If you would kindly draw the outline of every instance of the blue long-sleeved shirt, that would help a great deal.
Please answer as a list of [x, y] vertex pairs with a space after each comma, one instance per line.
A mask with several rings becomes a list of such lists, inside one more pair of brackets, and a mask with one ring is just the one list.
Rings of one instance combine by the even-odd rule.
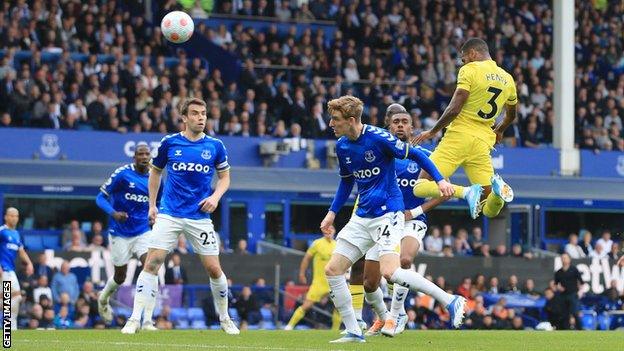
[[60, 301], [60, 297], [63, 292], [67, 292], [69, 294], [70, 298], [72, 304], [75, 303], [79, 295], [80, 288], [79, 287], [76, 275], [70, 272], [66, 275], [62, 274], [61, 272], [57, 272], [54, 276], [52, 280], [51, 286], [53, 297], [54, 302], [57, 303]]

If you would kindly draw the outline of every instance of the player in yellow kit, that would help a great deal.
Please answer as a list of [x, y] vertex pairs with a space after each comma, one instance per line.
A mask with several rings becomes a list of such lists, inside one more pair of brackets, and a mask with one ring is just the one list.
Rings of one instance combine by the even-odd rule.
[[[331, 232], [316, 240], [312, 244], [308, 249], [300, 265], [299, 280], [301, 284], [307, 284], [306, 272], [311, 260], [313, 261], [312, 282], [306, 295], [304, 303], [296, 309], [284, 330], [292, 330], [314, 304], [319, 302], [322, 298], [328, 295], [330, 290], [324, 270], [336, 246], [336, 242], [333, 238], [336, 230], [332, 230]], [[332, 329], [338, 329], [340, 324], [340, 315], [334, 311]]]
[[[462, 46], [460, 54], [464, 64], [459, 71], [456, 89], [449, 105], [434, 127], [416, 137], [415, 143], [420, 143], [431, 138], [448, 126], [444, 136], [430, 158], [445, 178], [450, 177], [459, 167], [463, 167], [472, 187], [463, 187], [455, 185], [454, 197], [467, 199], [472, 218], [478, 217], [480, 210], [486, 217], [494, 217], [498, 215], [505, 203], [513, 200], [513, 190], [498, 174], [494, 175], [490, 154], [495, 144], [501, 141], [504, 131], [516, 119], [517, 109], [517, 100], [516, 87], [513, 77], [501, 68], [491, 59], [487, 44], [481, 39], [471, 38]], [[436, 184], [426, 172], [422, 171], [418, 182], [414, 188], [414, 194], [419, 197], [441, 197]], [[494, 127], [496, 118], [505, 109], [505, 119]], [[481, 196], [487, 197], [482, 203]]]

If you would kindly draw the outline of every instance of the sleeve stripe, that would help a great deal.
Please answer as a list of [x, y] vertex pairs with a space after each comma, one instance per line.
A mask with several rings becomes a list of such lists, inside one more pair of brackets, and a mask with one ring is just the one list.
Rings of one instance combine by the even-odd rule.
[[228, 161], [225, 161], [221, 163], [216, 166], [217, 169], [229, 168], [230, 167]]
[[338, 175], [342, 178], [348, 178], [354, 176], [351, 174], [347, 174], [349, 175]]
[[410, 148], [409, 144], [405, 144], [406, 152], [403, 158], [404, 159], [406, 159], [408, 157]]
[[217, 169], [217, 171], [218, 173], [225, 172], [230, 170], [230, 166], [228, 164], [227, 168], [221, 169]]
[[150, 163], [150, 166], [158, 170], [162, 171], [162, 168], [160, 168], [156, 166], [152, 163]]
[[104, 186], [101, 186], [100, 189], [101, 192], [108, 196], [110, 196], [107, 191], [106, 191]]

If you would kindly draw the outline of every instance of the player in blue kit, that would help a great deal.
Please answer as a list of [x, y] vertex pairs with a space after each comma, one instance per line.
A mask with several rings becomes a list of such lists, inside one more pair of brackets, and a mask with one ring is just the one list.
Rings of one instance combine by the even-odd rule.
[[0, 226], [0, 263], [2, 270], [2, 281], [11, 281], [11, 329], [17, 329], [17, 319], [21, 297], [21, 292], [20, 285], [15, 270], [15, 259], [18, 255], [25, 266], [25, 272], [27, 276], [31, 276], [35, 272], [31, 261], [25, 250], [18, 231], [15, 229], [19, 220], [19, 211], [13, 207], [8, 207], [4, 216], [4, 225]]
[[415, 272], [400, 268], [398, 248], [403, 235], [404, 219], [404, 206], [401, 192], [397, 184], [394, 158], [414, 160], [433, 177], [438, 184], [441, 195], [448, 196], [453, 195], [453, 188], [439, 173], [433, 164], [423, 152], [402, 142], [383, 129], [362, 124], [361, 119], [363, 104], [359, 99], [352, 96], [344, 96], [328, 102], [328, 110], [331, 116], [330, 125], [339, 139], [336, 145], [336, 151], [339, 161], [341, 181], [332, 204], [320, 227], [323, 232], [329, 232], [332, 228], [336, 214], [346, 201], [355, 183], [358, 185], [359, 204], [356, 212], [338, 235], [337, 246], [325, 270], [331, 291], [330, 296], [341, 315], [345, 324], [347, 334], [333, 342], [365, 342], [358, 324], [351, 303], [351, 297], [344, 275], [350, 266], [377, 244], [381, 274], [389, 281], [414, 289], [418, 286], [418, 276]]
[[[148, 245], [148, 233], [150, 229], [148, 214], [149, 205], [148, 200], [148, 187], [149, 165], [151, 158], [149, 145], [140, 143], [135, 149], [134, 162], [117, 168], [101, 187], [100, 192], [96, 198], [96, 204], [110, 216], [109, 223], [109, 239], [111, 246], [111, 259], [115, 269], [114, 276], [109, 278], [98, 299], [98, 307], [99, 313], [105, 323], [110, 324], [113, 318], [112, 309], [109, 303], [109, 298], [126, 279], [127, 265], [134, 254], [144, 264]], [[155, 306], [146, 306], [142, 330], [156, 330], [152, 321], [152, 314]]]
[[[220, 266], [219, 257], [220, 240], [214, 230], [210, 215], [216, 209], [221, 198], [230, 186], [229, 164], [225, 147], [221, 141], [203, 133], [206, 123], [206, 105], [203, 100], [192, 98], [182, 102], [180, 110], [185, 127], [183, 132], [164, 137], [158, 149], [158, 154], [153, 160], [148, 182], [149, 192], [149, 219], [155, 222], [151, 233], [148, 252], [144, 269], [138, 277], [132, 315], [122, 330], [123, 334], [134, 334], [138, 328], [143, 310], [155, 302], [158, 291], [158, 280], [157, 273], [167, 255], [176, 245], [180, 234], [184, 234], [201, 260], [210, 277], [210, 284], [216, 311], [219, 315], [222, 329], [228, 334], [240, 334], [239, 330], [228, 315], [228, 287], [226, 277]], [[167, 174], [159, 209], [155, 206], [161, 179], [162, 172], [166, 168]], [[211, 187], [211, 181], [216, 172], [218, 178], [214, 191]]]
[[[427, 221], [426, 212], [448, 199], [438, 198], [425, 202], [425, 199], [417, 197], [413, 194], [413, 188], [418, 179], [421, 169], [419, 165], [409, 160], [395, 160], [396, 168], [397, 182], [402, 193], [405, 207], [405, 224], [403, 236], [401, 243], [400, 261], [402, 269], [410, 269], [415, 257], [422, 246], [422, 241], [427, 229]], [[393, 291], [393, 296], [391, 305], [390, 316], [381, 330], [382, 334], [391, 337], [402, 332], [407, 321], [404, 303], [409, 291], [407, 287], [395, 283]], [[459, 327], [463, 319], [465, 299], [458, 295], [450, 295], [433, 283], [419, 275], [418, 284], [414, 288], [431, 296], [451, 310], [454, 305], [458, 313], [454, 313], [452, 323], [454, 327]], [[404, 142], [408, 142], [413, 130], [413, 122], [411, 116], [404, 110], [389, 116], [386, 123], [389, 127], [389, 132]], [[429, 156], [431, 152], [425, 149], [420, 149]], [[448, 306], [448, 300], [452, 301], [451, 306]], [[472, 186], [480, 189], [479, 185]]]

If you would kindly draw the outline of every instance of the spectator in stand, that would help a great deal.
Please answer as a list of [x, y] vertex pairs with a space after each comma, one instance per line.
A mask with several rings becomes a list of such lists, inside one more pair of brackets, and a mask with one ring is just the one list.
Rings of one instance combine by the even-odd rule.
[[524, 289], [522, 291], [523, 294], [528, 295], [532, 297], [537, 298], [541, 297], [541, 294], [537, 291], [535, 289], [535, 284], [533, 279], [530, 278], [526, 280]]
[[482, 235], [482, 231], [480, 227], [474, 227], [472, 230], [472, 234], [469, 240], [469, 244], [473, 251], [473, 252], [477, 252], [480, 251], [481, 247], [484, 243]]
[[521, 291], [518, 285], [518, 279], [516, 275], [511, 275], [508, 280], [508, 284], [504, 292], [507, 294], [521, 294]]
[[618, 243], [613, 243], [611, 251], [608, 254], [609, 259], [616, 261], [619, 259], [620, 255], [620, 247]]
[[498, 278], [494, 276], [490, 278], [489, 285], [488, 293], [493, 294], [498, 294], [503, 292], [499, 289], [499, 283]]
[[602, 234], [600, 239], [597, 240], [596, 245], [596, 246], [601, 245], [603, 250], [603, 251], [607, 253], [611, 251], [611, 248], [613, 244], [613, 240], [611, 238], [611, 231], [609, 230], [604, 230]]
[[34, 273], [35, 277], [46, 276], [49, 283], [53, 276], [53, 269], [47, 265], [47, 257], [45, 253], [40, 253], [38, 256], [37, 261], [38, 262], [34, 264]]
[[52, 297], [55, 302], [59, 302], [60, 300], [61, 294], [66, 293], [68, 294], [71, 302], [74, 303], [78, 297], [79, 293], [79, 288], [76, 275], [70, 271], [69, 262], [65, 260], [63, 260], [60, 271], [55, 274], [53, 278], [51, 286], [52, 292]]
[[86, 245], [82, 240], [82, 233], [83, 232], [78, 229], [72, 229], [71, 232], [71, 236], [70, 241], [65, 244], [64, 246], [64, 250], [72, 252], [82, 252], [87, 251], [87, 247]]
[[244, 239], [240, 239], [237, 244], [237, 249], [236, 247], [235, 253], [239, 254], [240, 255], [249, 255], [250, 253], [247, 249], [247, 241]]
[[80, 228], [80, 223], [75, 219], [70, 222], [68, 227], [63, 231], [62, 240], [63, 246], [67, 249], [72, 246], [73, 237], [77, 235], [79, 238], [80, 244], [77, 244], [77, 247], [84, 245], [86, 248], [87, 239], [86, 241], [86, 236]]
[[522, 247], [523, 246], [517, 243], [513, 245], [512, 244], [512, 249], [510, 253], [510, 256], [522, 258], [531, 259], [533, 258], [533, 254], [530, 252], [524, 252]]
[[595, 258], [600, 259], [608, 257], [608, 252], [605, 250], [604, 249], [603, 244], [599, 242], [597, 242], [595, 246], [595, 247], [594, 251], [591, 252], [589, 257], [591, 258]]
[[582, 236], [583, 240], [580, 244], [584, 254], [586, 257], [590, 256], [593, 251], [593, 247], [591, 242], [592, 240], [592, 233], [589, 231], [585, 231]]
[[471, 291], [472, 281], [470, 277], [463, 277], [462, 282], [458, 287], [455, 293], [464, 297], [468, 300], [472, 298], [472, 297]]
[[240, 317], [241, 329], [245, 330], [249, 324], [253, 325], [256, 324], [260, 321], [260, 310], [259, 305], [249, 286], [244, 286], [239, 295], [235, 304], [235, 308], [236, 308]]
[[561, 330], [563, 321], [564, 314], [563, 305], [560, 296], [555, 294], [551, 288], [547, 288], [544, 292], [544, 296], [546, 300], [544, 310], [546, 314], [548, 322], [555, 328]]
[[567, 244], [566, 244], [564, 248], [564, 252], [568, 254], [572, 259], [579, 259], [585, 257], [586, 257], [585, 253], [583, 249], [579, 244], [578, 246], [578, 236], [574, 233], [573, 233], [569, 235], [569, 240]]
[[37, 280], [37, 286], [33, 291], [33, 301], [37, 304], [39, 303], [41, 296], [47, 296], [48, 298], [52, 298], [53, 294], [51, 289], [48, 285], [48, 279], [47, 275], [40, 275]]
[[460, 256], [472, 256], [472, 248], [471, 248], [467, 238], [468, 235], [466, 229], [462, 228], [458, 230], [457, 235], [453, 243], [454, 253]]
[[442, 233], [442, 241], [444, 246], [453, 246], [454, 240], [452, 227], [450, 224], [446, 224], [443, 226]]
[[441, 237], [440, 236], [440, 231], [438, 227], [432, 226], [430, 234], [426, 237], [424, 242], [425, 250], [434, 253], [441, 253], [444, 245]]
[[497, 246], [493, 256], [498, 257], [503, 257], [507, 255], [507, 249], [505, 245], [503, 244], [501, 244]]
[[581, 275], [575, 266], [571, 264], [571, 257], [565, 253], [560, 256], [562, 264], [562, 268], [555, 273], [555, 282], [560, 296], [563, 309], [563, 320], [561, 325], [562, 329], [566, 330], [570, 329], [570, 316], [573, 316], [576, 321], [575, 325], [579, 326], [578, 316], [579, 300], [578, 292], [580, 286], [583, 282]]
[[98, 315], [98, 295], [96, 291], [92, 282], [87, 280], [83, 284], [82, 290], [80, 293], [78, 300], [82, 300], [89, 308], [89, 315], [92, 319]]
[[487, 288], [486, 285], [486, 279], [484, 275], [482, 274], [478, 274], [475, 276], [474, 283], [474, 288], [479, 292], [485, 292]]
[[181, 265], [181, 259], [179, 254], [175, 253], [171, 256], [170, 263], [170, 267], [167, 268], [165, 272], [165, 284], [170, 284], [183, 285], [188, 281], [185, 269]]
[[447, 246], [445, 245], [442, 250], [442, 256], [445, 257], [454, 257], [453, 250], [454, 249], [450, 246]]

